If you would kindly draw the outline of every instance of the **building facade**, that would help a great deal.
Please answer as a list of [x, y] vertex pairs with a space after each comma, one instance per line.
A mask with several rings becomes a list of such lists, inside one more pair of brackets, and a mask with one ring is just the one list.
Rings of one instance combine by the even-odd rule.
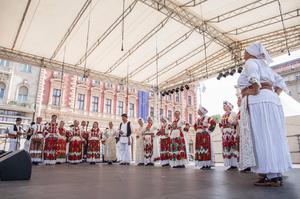
[[300, 103], [300, 59], [295, 59], [297, 60], [294, 60], [277, 65], [273, 66], [272, 69], [281, 75], [284, 79], [287, 85], [291, 96]]
[[36, 106], [36, 101], [38, 85], [39, 84], [40, 68], [30, 66], [30, 65], [18, 63], [0, 59], [0, 121], [1, 131], [5, 130], [9, 126], [14, 123], [17, 117], [21, 117], [25, 126], [29, 125], [33, 118]]

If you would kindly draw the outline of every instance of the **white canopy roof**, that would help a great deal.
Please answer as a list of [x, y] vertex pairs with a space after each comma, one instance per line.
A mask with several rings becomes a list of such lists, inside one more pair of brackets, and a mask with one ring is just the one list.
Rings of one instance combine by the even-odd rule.
[[[281, 20], [278, 0], [170, 0], [125, 0], [124, 13], [123, 12], [123, 0], [0, 0], [0, 28], [0, 58], [4, 58], [56, 69], [60, 69], [63, 61], [67, 70], [83, 74], [83, 68], [91, 70], [91, 74], [96, 74], [96, 78], [110, 77], [119, 80], [128, 76], [129, 81], [166, 88], [185, 82], [190, 82], [212, 76], [221, 71], [242, 64], [242, 51], [244, 47], [255, 41], [262, 41], [274, 56], [286, 52], [285, 36]], [[280, 0], [287, 41], [290, 49], [296, 49], [300, 47], [299, 33], [300, 29], [300, 0]], [[121, 51], [122, 35], [122, 29], [124, 29], [124, 51]], [[206, 51], [204, 48], [203, 31], [205, 36]]]

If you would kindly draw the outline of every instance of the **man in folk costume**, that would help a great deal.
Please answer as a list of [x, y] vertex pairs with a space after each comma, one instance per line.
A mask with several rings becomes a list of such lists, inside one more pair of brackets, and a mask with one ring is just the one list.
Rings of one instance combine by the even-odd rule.
[[130, 140], [131, 133], [133, 132], [133, 129], [131, 124], [129, 120], [128, 122], [128, 118], [127, 114], [122, 114], [121, 117], [122, 117], [122, 121], [120, 124], [119, 128], [119, 132], [120, 152], [120, 158], [121, 162], [120, 165], [130, 165], [130, 148], [129, 148], [131, 143]]
[[100, 162], [100, 148], [102, 136], [102, 134], [98, 126], [98, 122], [94, 122], [93, 125], [92, 129], [90, 130], [88, 138], [87, 157], [87, 162], [89, 162], [91, 164], [96, 164], [96, 162]]
[[207, 112], [208, 112], [205, 108], [200, 105], [198, 110], [198, 114], [199, 116], [196, 121], [194, 125], [194, 128], [196, 132], [195, 149], [195, 165], [196, 167], [200, 167], [202, 169], [210, 169], [213, 165], [214, 167], [214, 154], [213, 150], [211, 134], [212, 134], [216, 126], [216, 122], [213, 118], [206, 116]]
[[116, 141], [115, 137], [117, 136], [117, 132], [116, 131], [113, 127], [113, 124], [110, 120], [109, 124], [109, 128], [107, 128], [104, 134], [103, 138], [105, 141], [104, 158], [106, 162], [110, 165], [112, 165], [113, 161], [117, 160], [116, 159]]
[[154, 133], [153, 121], [151, 117], [148, 117], [146, 126], [143, 133], [144, 137], [144, 162], [145, 166], [154, 166], [153, 149], [153, 140], [155, 132]]
[[70, 137], [71, 136], [69, 144], [69, 148], [68, 161], [69, 163], [73, 163], [74, 164], [82, 162], [82, 157], [83, 157], [82, 153], [83, 149], [83, 139], [82, 139], [79, 125], [79, 121], [75, 120], [74, 119], [74, 123], [71, 133]]
[[28, 152], [29, 153], [30, 148], [31, 138], [33, 134], [34, 129], [33, 128], [35, 124], [35, 122], [31, 122], [30, 126], [27, 131], [26, 134], [26, 140], [24, 144], [24, 150]]
[[87, 129], [88, 127], [88, 122], [84, 121], [81, 122], [81, 126], [80, 130], [81, 136], [83, 139], [83, 161], [86, 161], [87, 157], [88, 140], [89, 133]]
[[160, 164], [163, 168], [164, 167], [170, 166], [170, 162], [169, 164], [170, 158], [170, 143], [171, 141], [169, 136], [170, 136], [171, 125], [169, 124], [167, 118], [163, 117], [161, 119], [161, 126], [157, 134], [160, 138]]
[[29, 152], [31, 157], [32, 162], [35, 164], [42, 163], [43, 161], [44, 140], [44, 135], [45, 127], [42, 123], [42, 117], [37, 117], [36, 122], [36, 124], [32, 126], [33, 134], [31, 140]]
[[56, 160], [57, 144], [58, 139], [57, 130], [57, 124], [56, 119], [57, 121], [57, 115], [52, 115], [51, 117], [51, 121], [47, 126], [45, 129], [45, 137], [44, 156], [44, 163], [47, 164], [56, 164]]
[[180, 120], [180, 110], [179, 112], [178, 110], [174, 112], [174, 120], [172, 123], [170, 138], [171, 138], [170, 151], [170, 165], [174, 168], [185, 168], [185, 164], [187, 163], [187, 157], [186, 150], [185, 141], [182, 129], [183, 129], [184, 122]]
[[138, 120], [139, 127], [136, 129], [135, 134], [135, 148], [135, 163], [139, 166], [143, 166], [144, 164], [144, 138], [143, 134], [145, 129], [143, 120], [144, 119], [140, 118]]
[[221, 129], [222, 133], [222, 141], [223, 151], [224, 165], [225, 167], [229, 167], [228, 170], [236, 170], [238, 165], [238, 149], [237, 134], [236, 130], [237, 122], [237, 114], [233, 112], [232, 113], [233, 106], [230, 102], [226, 101], [224, 101], [223, 106], [225, 113], [222, 117], [221, 122], [219, 125]]
[[23, 133], [24, 135], [24, 131], [21, 124], [22, 123], [22, 119], [20, 118], [16, 118], [16, 124], [11, 127], [8, 131], [8, 136], [9, 150], [7, 151], [15, 151], [19, 149], [20, 145], [20, 137]]
[[57, 150], [56, 154], [57, 158], [57, 163], [65, 163], [66, 161], [66, 156], [67, 138], [67, 134], [66, 130], [64, 126], [65, 126], [65, 122], [61, 120], [58, 129], [58, 135]]

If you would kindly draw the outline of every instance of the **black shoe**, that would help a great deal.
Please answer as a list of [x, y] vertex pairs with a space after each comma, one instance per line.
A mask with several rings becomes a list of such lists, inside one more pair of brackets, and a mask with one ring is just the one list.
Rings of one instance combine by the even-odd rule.
[[211, 169], [211, 166], [207, 166], [206, 169], [209, 170]]
[[181, 166], [178, 167], [180, 168], [185, 168], [185, 165], [181, 165]]
[[240, 171], [243, 172], [241, 173], [251, 172], [251, 168], [249, 167]]
[[131, 164], [129, 163], [125, 163], [125, 165], [129, 166]]
[[148, 163], [148, 166], [154, 166], [154, 163]]
[[125, 163], [121, 163], [118, 165], [125, 165]]
[[137, 166], [144, 166], [146, 164], [142, 163], [138, 163], [140, 164], [137, 164]]

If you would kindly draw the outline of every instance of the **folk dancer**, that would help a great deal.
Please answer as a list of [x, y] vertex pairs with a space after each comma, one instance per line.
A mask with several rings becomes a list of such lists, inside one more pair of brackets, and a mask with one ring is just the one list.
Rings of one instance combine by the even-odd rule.
[[211, 134], [212, 134], [216, 126], [216, 122], [213, 118], [206, 116], [207, 112], [208, 112], [205, 108], [200, 105], [198, 112], [199, 117], [197, 119], [194, 125], [194, 128], [196, 132], [195, 149], [195, 165], [196, 167], [200, 167], [202, 169], [209, 169], [214, 166], [214, 153]]
[[44, 155], [44, 163], [47, 164], [52, 164], [50, 165], [56, 164], [56, 159], [57, 143], [58, 139], [57, 130], [57, 124], [56, 119], [57, 121], [57, 115], [52, 115], [51, 118], [51, 122], [46, 126], [44, 134], [45, 134], [45, 138]]
[[222, 135], [222, 143], [223, 151], [224, 165], [225, 167], [229, 167], [228, 170], [237, 170], [238, 162], [238, 149], [237, 134], [236, 130], [237, 122], [237, 114], [232, 111], [233, 107], [233, 105], [229, 102], [224, 100], [223, 104], [223, 108], [225, 112], [225, 113], [222, 117], [221, 122], [219, 125], [221, 129]]
[[184, 124], [183, 121], [180, 120], [180, 111], [175, 111], [174, 114], [174, 120], [172, 123], [171, 131], [170, 136], [171, 140], [170, 149], [170, 165], [174, 168], [185, 168], [185, 164], [187, 163], [187, 158], [185, 142], [184, 136], [182, 130]]

